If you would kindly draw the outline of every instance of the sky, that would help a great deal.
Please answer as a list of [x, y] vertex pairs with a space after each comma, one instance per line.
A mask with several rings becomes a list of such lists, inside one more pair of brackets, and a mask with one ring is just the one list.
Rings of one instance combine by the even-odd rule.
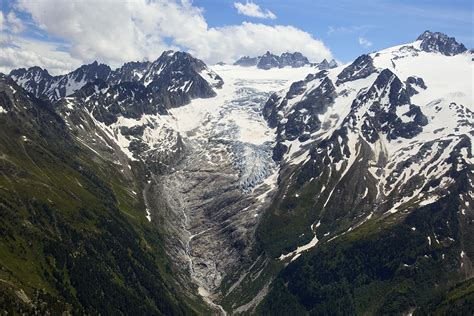
[[165, 50], [171, 49], [187, 51], [208, 63], [231, 62], [244, 55], [257, 56], [269, 51], [278, 54], [285, 52], [300, 51], [314, 62], [334, 58], [342, 63], [349, 62], [362, 54], [413, 41], [425, 30], [439, 31], [455, 37], [469, 48], [474, 47], [473, 0], [396, 0], [362, 0], [358, 1], [342, 0], [175, 0], [0, 0], [0, 72], [7, 72], [14, 68], [22, 67], [41, 66], [56, 74], [68, 72], [82, 64], [96, 60], [114, 67], [133, 60], [154, 60]]

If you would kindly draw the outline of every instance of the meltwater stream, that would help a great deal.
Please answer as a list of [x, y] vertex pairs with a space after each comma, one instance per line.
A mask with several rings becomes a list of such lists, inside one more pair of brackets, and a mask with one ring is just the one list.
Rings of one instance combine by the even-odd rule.
[[190, 276], [199, 288], [199, 294], [212, 306], [221, 313], [225, 312], [217, 303], [219, 299], [219, 287], [226, 276], [237, 267], [245, 263], [254, 244], [255, 229], [265, 205], [265, 198], [276, 186], [278, 167], [272, 159], [272, 147], [275, 135], [274, 130], [270, 129], [262, 116], [262, 108], [272, 92], [283, 89], [296, 79], [302, 79], [309, 69], [279, 69], [267, 71], [229, 66], [216, 68], [216, 72], [223, 77], [225, 85], [215, 98], [194, 100], [191, 104], [171, 111], [176, 130], [181, 136], [185, 145], [183, 155], [171, 170], [157, 179], [162, 189], [161, 195], [177, 218], [181, 218], [181, 230], [185, 257], [180, 260], [188, 260]]

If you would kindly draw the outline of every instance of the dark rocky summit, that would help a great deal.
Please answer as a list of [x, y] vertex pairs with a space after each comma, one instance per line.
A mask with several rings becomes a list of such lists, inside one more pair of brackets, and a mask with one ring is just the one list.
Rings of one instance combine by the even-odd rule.
[[275, 68], [291, 67], [296, 68], [305, 66], [310, 64], [309, 60], [299, 52], [289, 53], [284, 53], [279, 56], [271, 53], [267, 51], [264, 55], [257, 57], [253, 57], [245, 56], [236, 61], [233, 65], [237, 65], [246, 67], [257, 66], [257, 68], [268, 70], [268, 69]]
[[[137, 85], [141, 85], [140, 91], [153, 97], [148, 102], [160, 102], [162, 107], [176, 107], [189, 103], [192, 98], [206, 98], [215, 96], [214, 89], [222, 88], [223, 80], [200, 60], [193, 57], [189, 53], [168, 51], [162, 54], [155, 62], [130, 62], [115, 70], [111, 70], [109, 66], [95, 62], [91, 64], [82, 66], [66, 75], [52, 76], [45, 70], [38, 67], [34, 67], [27, 69], [22, 68], [11, 71], [10, 76], [21, 86], [38, 97], [43, 97], [55, 101], [71, 95], [89, 83], [99, 80], [111, 87], [115, 85], [121, 84], [120, 90], [129, 95], [132, 91], [125, 91], [128, 87], [134, 90], [137, 89]], [[128, 82], [133, 84], [122, 84]]]
[[327, 59], [325, 59], [321, 62], [314, 65], [320, 70], [326, 70], [334, 68], [338, 66], [337, 62], [333, 59], [329, 62], [328, 63]]
[[45, 70], [38, 67], [33, 67], [26, 69], [23, 68], [12, 70], [9, 75], [21, 86], [29, 92], [33, 93], [36, 97], [44, 97], [54, 101], [73, 93], [88, 82], [91, 82], [97, 79], [106, 80], [112, 72], [109, 66], [102, 64], [98, 64], [96, 61], [90, 64], [82, 66], [66, 75], [52, 76]]
[[256, 57], [245, 56], [234, 62], [234, 65], [237, 65], [245, 67], [252, 67], [256, 66], [258, 68], [267, 70], [269, 69], [276, 68], [291, 67], [295, 68], [302, 67], [310, 65], [320, 70], [325, 70], [334, 68], [338, 66], [337, 62], [333, 59], [329, 61], [325, 59], [319, 63], [310, 63], [308, 59], [303, 55], [299, 52], [289, 53], [284, 53], [280, 56], [273, 54], [267, 51], [264, 55]]
[[336, 82], [337, 85], [341, 84], [345, 82], [351, 81], [368, 77], [370, 75], [375, 72], [375, 66], [374, 68], [372, 57], [365, 54], [360, 56], [351, 64], [345, 68], [343, 70], [337, 77], [338, 79]]
[[467, 51], [466, 47], [461, 43], [457, 42], [454, 37], [450, 37], [443, 33], [426, 31], [416, 39], [421, 42], [420, 47], [423, 51], [430, 52], [438, 52], [443, 54], [447, 56], [451, 56], [459, 54]]

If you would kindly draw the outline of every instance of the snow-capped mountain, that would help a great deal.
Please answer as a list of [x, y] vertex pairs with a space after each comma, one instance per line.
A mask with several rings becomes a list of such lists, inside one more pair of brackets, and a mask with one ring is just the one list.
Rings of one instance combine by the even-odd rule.
[[112, 84], [118, 84], [124, 82], [139, 82], [144, 76], [150, 68], [152, 63], [148, 61], [142, 62], [137, 61], [133, 62], [129, 62], [124, 64], [124, 65], [117, 69], [108, 76], [107, 81]]
[[214, 97], [216, 94], [214, 90], [222, 87], [223, 81], [221, 77], [211, 70], [200, 60], [193, 57], [189, 53], [168, 51], [162, 54], [160, 58], [153, 62], [140, 80], [145, 87], [154, 94], [158, 94], [163, 96], [163, 102], [166, 107], [174, 107], [183, 105], [188, 103], [195, 98], [205, 98]]
[[[284, 182], [296, 195], [312, 194], [316, 208], [306, 229], [295, 234], [311, 231], [321, 240], [329, 240], [377, 217], [385, 218], [398, 213], [407, 213], [438, 201], [448, 194], [454, 185], [463, 187], [458, 196], [460, 220], [464, 220], [467, 206], [471, 203], [473, 188], [473, 166], [472, 145], [474, 137], [474, 117], [472, 79], [470, 75], [472, 54], [467, 52], [462, 45], [442, 34], [425, 32], [414, 43], [398, 46], [360, 57], [350, 64], [309, 75], [304, 80], [294, 83], [289, 90], [274, 94], [264, 107], [264, 114], [270, 125], [277, 129], [277, 143], [274, 149], [274, 158], [282, 163], [284, 175], [293, 179]], [[321, 188], [317, 192], [307, 191], [308, 186]], [[292, 197], [285, 195], [280, 197], [282, 203]]]
[[223, 83], [221, 78], [216, 74], [208, 69], [203, 62], [186, 53], [181, 52], [165, 51], [155, 62], [130, 62], [113, 71], [107, 65], [95, 63], [84, 65], [68, 74], [57, 76], [51, 76], [46, 70], [36, 67], [16, 69], [10, 72], [10, 76], [21, 86], [38, 97], [46, 97], [52, 101], [56, 101], [67, 96], [71, 95], [86, 85], [97, 80], [101, 80], [112, 86], [120, 83], [133, 82], [142, 85], [154, 94], [163, 96], [161, 101], [165, 107], [179, 106], [190, 102], [191, 98], [208, 97], [215, 96], [214, 88], [220, 88]]
[[419, 45], [420, 49], [426, 52], [436, 52], [441, 53], [447, 56], [451, 56], [466, 52], [467, 50], [465, 46], [461, 43], [457, 43], [453, 37], [450, 37], [443, 33], [426, 31], [418, 37], [416, 41], [421, 41]]
[[[270, 314], [286, 309], [287, 302], [293, 301], [291, 309], [312, 314], [340, 313], [357, 314], [370, 310], [383, 314], [397, 313], [406, 314], [431, 306], [434, 310], [439, 302], [433, 298], [433, 289], [442, 289], [443, 297], [448, 297], [453, 285], [469, 286], [469, 279], [473, 277], [472, 260], [474, 253], [472, 235], [474, 180], [473, 142], [474, 138], [473, 55], [453, 39], [443, 34], [426, 31], [415, 42], [360, 56], [350, 64], [309, 75], [286, 90], [273, 94], [265, 106], [264, 115], [277, 134], [273, 156], [280, 164], [278, 192], [258, 232], [267, 251], [280, 261], [289, 265], [278, 276], [260, 311]], [[374, 292], [382, 301], [373, 304]], [[383, 290], [382, 284], [388, 285], [392, 290]], [[359, 302], [356, 308], [351, 302]]]
[[89, 82], [99, 79], [105, 80], [109, 77], [111, 70], [109, 66], [95, 62], [91, 63], [93, 64], [85, 65], [65, 75], [55, 76], [51, 76], [48, 71], [39, 67], [32, 67], [28, 69], [21, 68], [10, 71], [10, 75], [17, 83], [28, 91], [32, 93], [37, 97], [45, 97], [53, 101], [58, 100], [63, 97], [73, 93]]

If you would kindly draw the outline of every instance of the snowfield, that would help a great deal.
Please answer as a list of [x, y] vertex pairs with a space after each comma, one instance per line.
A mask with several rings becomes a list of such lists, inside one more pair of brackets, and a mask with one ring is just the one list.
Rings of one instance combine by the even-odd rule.
[[166, 125], [171, 127], [181, 135], [185, 143], [194, 148], [201, 148], [209, 151], [202, 155], [204, 159], [212, 160], [221, 148], [212, 149], [212, 146], [204, 146], [210, 142], [224, 144], [233, 159], [233, 163], [240, 173], [240, 186], [244, 192], [248, 192], [260, 184], [273, 173], [278, 172], [276, 165], [272, 159], [272, 148], [275, 137], [275, 131], [269, 128], [261, 113], [263, 106], [273, 92], [287, 89], [295, 81], [301, 80], [309, 74], [318, 71], [311, 67], [287, 68], [264, 70], [253, 67], [246, 67], [226, 65], [210, 67], [211, 69], [224, 79], [224, 86], [220, 89], [215, 89], [217, 96], [209, 99], [196, 99], [186, 106], [171, 109], [169, 117], [161, 116], [162, 120], [166, 121]]

